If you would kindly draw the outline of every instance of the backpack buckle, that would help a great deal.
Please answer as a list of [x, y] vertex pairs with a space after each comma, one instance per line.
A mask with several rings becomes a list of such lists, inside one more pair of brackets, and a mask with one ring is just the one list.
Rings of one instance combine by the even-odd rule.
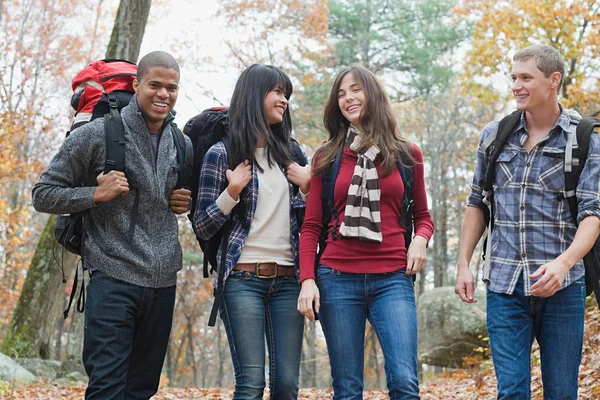
[[112, 109], [116, 109], [117, 111], [119, 107], [119, 103], [116, 97], [111, 93], [107, 95], [108, 99], [109, 107]]

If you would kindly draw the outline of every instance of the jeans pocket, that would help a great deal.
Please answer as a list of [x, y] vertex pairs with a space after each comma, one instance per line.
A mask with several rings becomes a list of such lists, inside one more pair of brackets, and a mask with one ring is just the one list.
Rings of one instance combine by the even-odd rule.
[[329, 267], [322, 265], [320, 265], [317, 271], [317, 282], [323, 281], [326, 280], [335, 275], [336, 272], [337, 271]]
[[247, 281], [251, 279], [253, 275], [249, 272], [236, 270], [232, 270], [229, 275], [227, 279], [227, 281]]

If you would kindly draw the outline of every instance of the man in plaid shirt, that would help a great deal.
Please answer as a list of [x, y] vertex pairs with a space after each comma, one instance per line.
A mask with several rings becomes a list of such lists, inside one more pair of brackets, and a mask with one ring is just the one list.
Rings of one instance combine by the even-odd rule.
[[[577, 187], [578, 214], [576, 226], [564, 195], [565, 184], [564, 157], [568, 136], [575, 133], [570, 114], [557, 102], [564, 75], [564, 62], [558, 51], [547, 45], [536, 45], [518, 51], [513, 58], [512, 89], [521, 118], [496, 160], [493, 190], [494, 214], [494, 229], [490, 236], [489, 269], [484, 271], [484, 281], [487, 285], [487, 325], [494, 365], [498, 381], [498, 399], [530, 399], [530, 356], [533, 339], [537, 339], [540, 349], [544, 399], [577, 399], [578, 373], [582, 352], [585, 294], [583, 257], [592, 247], [600, 232], [600, 137], [594, 133], [590, 140], [589, 153]], [[496, 135], [498, 120], [487, 125], [481, 133], [476, 169], [462, 231], [455, 291], [464, 302], [474, 303], [474, 282], [469, 263], [478, 242], [486, 228], [483, 215], [483, 184], [487, 162], [486, 149], [490, 135]]]

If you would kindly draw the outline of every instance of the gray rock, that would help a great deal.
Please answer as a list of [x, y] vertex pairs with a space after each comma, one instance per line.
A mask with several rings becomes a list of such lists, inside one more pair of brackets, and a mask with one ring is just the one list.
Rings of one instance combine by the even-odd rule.
[[34, 375], [26, 369], [21, 366], [16, 362], [9, 357], [1, 353], [0, 354], [0, 380], [11, 382], [20, 383], [26, 383], [34, 381], [36, 379]]
[[55, 382], [63, 384], [71, 384], [80, 383], [82, 382], [87, 383], [88, 382], [88, 378], [87, 376], [75, 371], [68, 374], [56, 380], [55, 381]]
[[46, 360], [34, 358], [21, 358], [14, 361], [26, 369], [37, 377], [41, 378], [52, 379], [56, 379], [58, 370], [60, 367], [60, 362], [53, 360]]
[[86, 374], [81, 357], [82, 356], [76, 357], [67, 356], [63, 360], [57, 373], [57, 376], [60, 377], [66, 376], [73, 372], [79, 372], [82, 376], [86, 376]]
[[426, 292], [419, 297], [418, 308], [419, 340], [419, 361], [426, 364], [454, 368], [461, 367], [463, 363], [462, 357], [475, 355], [474, 349], [481, 347], [487, 347], [487, 343], [481, 339], [487, 337], [486, 322], [486, 296], [484, 291], [476, 291], [475, 296], [479, 303], [471, 304], [464, 303], [454, 292], [454, 287], [440, 287]]

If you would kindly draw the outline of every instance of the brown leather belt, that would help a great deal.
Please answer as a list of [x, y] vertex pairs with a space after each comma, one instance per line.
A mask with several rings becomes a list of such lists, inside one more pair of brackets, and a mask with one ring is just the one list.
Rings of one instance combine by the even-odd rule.
[[259, 262], [257, 263], [239, 263], [235, 265], [234, 270], [249, 272], [255, 274], [255, 276], [259, 278], [266, 279], [280, 277], [295, 277], [295, 270], [293, 266], [283, 266], [273, 262]]

